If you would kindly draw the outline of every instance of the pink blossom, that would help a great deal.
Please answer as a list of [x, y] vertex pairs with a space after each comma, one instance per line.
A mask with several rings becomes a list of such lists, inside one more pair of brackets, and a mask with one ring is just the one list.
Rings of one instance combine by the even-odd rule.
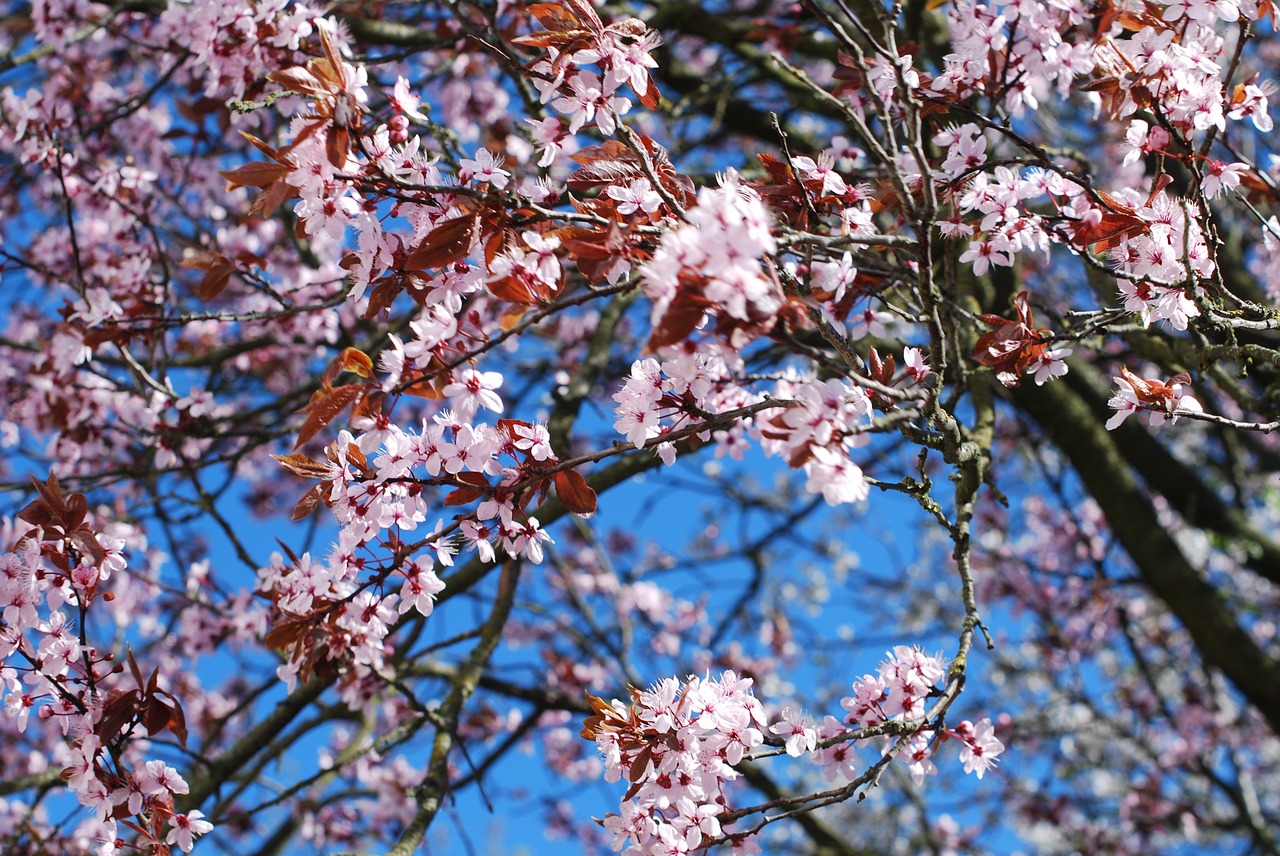
[[798, 757], [806, 752], [813, 751], [817, 740], [817, 732], [811, 717], [788, 706], [783, 708], [782, 721], [770, 727], [772, 733], [785, 737], [786, 753], [793, 757]]
[[1226, 163], [1210, 158], [1206, 163], [1202, 186], [1203, 191], [1208, 199], [1215, 199], [1224, 192], [1234, 190], [1239, 187], [1242, 175], [1250, 169], [1247, 163]]
[[502, 400], [495, 391], [503, 385], [503, 377], [501, 373], [492, 371], [482, 372], [471, 369], [463, 369], [455, 372], [453, 381], [442, 389], [443, 394], [453, 399], [455, 408], [468, 418], [481, 407], [497, 413], [502, 413], [504, 409]]
[[628, 215], [641, 211], [647, 214], [655, 213], [662, 206], [662, 197], [654, 191], [648, 180], [644, 178], [634, 179], [628, 186], [611, 185], [607, 187], [606, 194], [618, 202], [618, 213]]
[[1068, 365], [1064, 360], [1074, 352], [1069, 348], [1045, 349], [1028, 369], [1028, 374], [1034, 374], [1034, 378], [1037, 385], [1042, 385], [1047, 381], [1064, 376], [1068, 370]]
[[912, 347], [905, 347], [903, 353], [903, 367], [915, 383], [921, 383], [932, 372], [925, 358], [921, 349]]
[[978, 779], [982, 778], [985, 772], [995, 766], [998, 757], [1006, 747], [994, 734], [994, 729], [990, 718], [983, 718], [975, 725], [966, 719], [954, 729], [953, 735], [959, 738], [964, 743], [959, 755], [966, 773], [975, 773]]
[[176, 814], [171, 819], [171, 828], [165, 840], [167, 844], [176, 846], [184, 852], [190, 852], [194, 845], [194, 838], [212, 831], [213, 825], [207, 821], [203, 820], [204, 814], [197, 810], [192, 810], [184, 814]]
[[502, 156], [495, 156], [485, 148], [476, 149], [474, 159], [460, 159], [459, 164], [460, 172], [459, 177], [464, 182], [474, 181], [482, 184], [487, 183], [500, 190], [506, 187], [510, 180], [511, 173], [501, 168], [503, 160]]

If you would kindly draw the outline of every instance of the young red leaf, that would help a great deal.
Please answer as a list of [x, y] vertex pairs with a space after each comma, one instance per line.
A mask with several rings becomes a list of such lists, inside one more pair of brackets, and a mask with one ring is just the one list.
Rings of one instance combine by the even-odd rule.
[[167, 728], [172, 718], [172, 711], [168, 704], [153, 695], [147, 701], [142, 720], [144, 726], [150, 736], [154, 736]]
[[529, 47], [542, 48], [555, 47], [560, 50], [569, 42], [579, 39], [578, 33], [584, 35], [586, 31], [582, 30], [568, 32], [555, 30], [534, 33], [517, 37], [511, 40], [513, 43]]
[[308, 418], [300, 430], [295, 449], [300, 447], [312, 438], [369, 389], [365, 384], [352, 384], [333, 388], [326, 391], [322, 390], [301, 412], [308, 414]]
[[33, 476], [29, 476], [30, 481], [50, 509], [60, 517], [64, 517], [66, 513], [66, 505], [62, 495], [61, 490], [55, 475], [50, 473], [46, 482], [41, 482]]
[[585, 0], [563, 0], [564, 5], [568, 7], [579, 19], [583, 21], [594, 31], [599, 32], [605, 28], [593, 5]]
[[81, 527], [88, 514], [88, 503], [83, 494], [75, 493], [66, 499], [66, 508], [64, 512], [64, 524], [68, 531]]
[[527, 7], [528, 12], [536, 18], [545, 27], [550, 30], [568, 30], [581, 26], [580, 21], [570, 10], [561, 5], [549, 3], [535, 3]]
[[346, 347], [339, 356], [338, 361], [342, 371], [348, 371], [366, 378], [373, 377], [374, 366], [373, 361], [360, 349], [353, 347]]
[[661, 98], [659, 90], [653, 78], [649, 78], [646, 90], [643, 94], [638, 93], [641, 102], [648, 110], [655, 110], [659, 107]]
[[232, 274], [236, 272], [233, 265], [228, 264], [216, 266], [208, 270], [197, 288], [197, 296], [204, 301], [210, 301], [217, 297], [226, 287]]
[[323, 483], [316, 483], [299, 500], [292, 511], [291, 520], [298, 521], [306, 518], [312, 514], [322, 501], [327, 486]]
[[158, 690], [156, 694], [164, 697], [170, 700], [170, 717], [167, 727], [177, 738], [181, 747], [185, 749], [187, 744], [188, 734], [183, 708], [177, 698], [164, 690]]
[[298, 195], [297, 188], [282, 179], [274, 182], [253, 200], [247, 213], [251, 216], [269, 217], [277, 210], [284, 201]]
[[311, 617], [300, 617], [298, 618], [287, 618], [280, 620], [269, 630], [264, 639], [264, 644], [269, 650], [278, 651], [287, 650], [297, 643], [308, 630], [312, 622]]
[[273, 162], [251, 162], [243, 165], [233, 170], [219, 171], [219, 175], [228, 180], [227, 191], [246, 186], [265, 188], [292, 172], [293, 168], [287, 165]]
[[658, 325], [652, 332], [646, 346], [647, 352], [655, 352], [661, 347], [683, 341], [697, 328], [711, 302], [702, 296], [685, 291], [679, 294], [671, 303]]
[[464, 472], [457, 476], [458, 480], [469, 486], [459, 487], [445, 496], [444, 506], [454, 506], [468, 504], [488, 494], [490, 487], [489, 483], [481, 473], [468, 473]]
[[465, 258], [470, 249], [478, 224], [477, 217], [469, 214], [448, 220], [438, 225], [427, 235], [423, 241], [404, 261], [403, 268], [410, 271], [419, 271], [441, 268]]
[[132, 652], [131, 645], [127, 649], [127, 661], [131, 672], [139, 688], [144, 687], [144, 682], [141, 671]]
[[240, 131], [241, 136], [263, 154], [272, 159], [278, 161], [282, 153], [253, 134], [243, 130]]
[[567, 510], [581, 516], [590, 516], [594, 514], [597, 508], [597, 496], [595, 491], [589, 487], [581, 474], [572, 470], [557, 472], [555, 478], [555, 483], [557, 494]]
[[328, 88], [306, 67], [297, 66], [269, 73], [267, 79], [280, 85], [290, 91], [300, 94], [314, 97], [328, 93]]
[[270, 455], [292, 473], [307, 478], [329, 478], [331, 473], [330, 467], [324, 463], [316, 461], [301, 453], [296, 453], [288, 455]]
[[102, 715], [95, 727], [94, 732], [104, 745], [108, 743], [121, 733], [126, 724], [134, 719], [141, 696], [138, 690], [130, 690], [110, 698], [104, 706]]
[[100, 566], [106, 557], [106, 552], [91, 531], [83, 528], [77, 528], [68, 533], [68, 539], [84, 557], [88, 557], [95, 566]]

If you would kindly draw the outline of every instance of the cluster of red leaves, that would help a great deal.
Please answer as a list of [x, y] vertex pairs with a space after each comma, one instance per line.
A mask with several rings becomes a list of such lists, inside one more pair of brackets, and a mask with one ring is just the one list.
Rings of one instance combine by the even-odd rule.
[[[644, 353], [656, 353], [663, 347], [682, 344], [688, 340], [709, 312], [714, 311], [719, 304], [706, 296], [707, 278], [700, 271], [685, 266], [677, 276], [677, 291], [651, 332]], [[760, 337], [777, 333], [784, 329], [807, 327], [807, 305], [799, 298], [784, 297], [782, 304], [776, 312], [763, 311], [756, 302], [747, 303], [748, 317], [739, 318], [720, 311], [714, 314], [714, 333], [736, 348], [742, 348]], [[767, 258], [763, 272], [771, 287], [781, 294], [782, 290], [775, 265]]]
[[[341, 602], [318, 594], [313, 597], [310, 611], [304, 615], [298, 615], [280, 608], [279, 593], [275, 592], [270, 595], [273, 605], [275, 618], [263, 641], [267, 649], [280, 652], [287, 661], [299, 663], [297, 673], [300, 680], [307, 681], [316, 676], [331, 680], [337, 676], [341, 664], [333, 658], [333, 652], [344, 650], [347, 646], [343, 641], [348, 635], [337, 623], [342, 616]], [[291, 563], [296, 566], [301, 559], [283, 542], [278, 542]]]
[[[1093, 253], [1103, 253], [1120, 245], [1123, 241], [1149, 231], [1151, 223], [1139, 215], [1137, 209], [1118, 200], [1103, 190], [1096, 193], [1106, 209], [1089, 217], [1082, 218], [1075, 226], [1073, 238], [1078, 247], [1090, 249]], [[1154, 198], [1173, 180], [1168, 174], [1162, 175], [1153, 182], [1153, 187], [1144, 207], [1149, 206]]]
[[[30, 524], [40, 527], [41, 555], [68, 577], [81, 560], [87, 558], [97, 567], [106, 559], [106, 552], [87, 523], [88, 502], [80, 492], [64, 497], [56, 477], [51, 473], [44, 483], [33, 477], [29, 478], [39, 495], [16, 516]], [[97, 581], [84, 591], [82, 607], [88, 607], [96, 595]]]
[[297, 166], [288, 159], [292, 151], [315, 131], [315, 125], [305, 127], [290, 144], [281, 149], [277, 149], [250, 133], [241, 131], [243, 137], [271, 160], [264, 162], [249, 162], [233, 170], [220, 171], [219, 175], [226, 179], [228, 192], [240, 187], [256, 187], [263, 191], [252, 202], [246, 216], [270, 217], [283, 202], [298, 195], [297, 189], [286, 180]]
[[185, 749], [188, 736], [184, 712], [177, 698], [158, 686], [159, 670], [155, 669], [145, 681], [132, 652], [128, 651], [127, 661], [137, 686], [132, 690], [112, 690], [107, 697], [101, 718], [93, 729], [104, 745], [140, 724], [152, 738], [164, 730], [170, 730], [177, 738], [181, 747]]
[[1013, 300], [1017, 317], [1014, 321], [995, 314], [980, 314], [977, 319], [992, 329], [978, 339], [972, 357], [977, 362], [994, 370], [999, 381], [1008, 388], [1016, 388], [1029, 367], [1039, 360], [1048, 347], [1053, 335], [1051, 329], [1034, 327], [1033, 315], [1028, 303], [1028, 292], [1022, 291]]
[[[556, 470], [559, 461], [553, 457], [540, 461], [516, 448], [517, 427], [532, 429], [532, 424], [521, 420], [501, 419], [496, 427], [507, 438], [506, 451], [522, 458], [517, 465], [521, 473], [513, 485], [495, 485], [481, 472], [461, 472], [455, 475], [445, 474], [410, 485], [409, 490], [418, 491], [428, 484], [453, 487], [442, 500], [445, 507], [468, 505], [485, 497], [508, 501], [519, 513], [526, 514], [531, 500], [543, 502], [554, 486], [557, 497], [569, 512], [586, 517], [593, 515], [597, 508], [597, 494], [575, 470]], [[341, 638], [346, 634], [337, 624], [343, 602], [320, 596], [313, 598], [311, 611], [305, 615], [297, 615], [280, 608], [277, 594], [272, 594], [277, 617], [264, 640], [269, 649], [285, 652], [287, 658], [300, 664], [298, 674], [304, 681], [317, 674], [328, 675], [339, 667], [331, 652], [342, 650]], [[334, 467], [312, 459], [303, 454], [273, 455], [288, 471], [305, 478], [317, 478], [322, 480], [311, 487], [295, 507], [293, 518], [297, 520], [310, 514], [322, 502], [329, 503], [330, 487], [338, 460], [337, 444], [331, 444], [326, 452]], [[372, 480], [376, 477], [358, 446], [350, 442], [345, 450], [346, 463], [357, 480]], [[396, 567], [409, 552], [393, 531], [386, 536], [387, 545], [397, 554], [390, 567]], [[295, 565], [300, 560], [282, 543], [287, 556]]]
[[[399, 250], [389, 273], [373, 284], [364, 318], [371, 318], [389, 307], [401, 293], [407, 293], [421, 305], [425, 305], [427, 291], [419, 287], [424, 275], [431, 271], [443, 271], [454, 265], [463, 264], [472, 251], [481, 250], [487, 266], [501, 253], [520, 246], [523, 229], [518, 226], [536, 219], [536, 212], [525, 208], [508, 208], [501, 204], [464, 199], [455, 201], [456, 213], [435, 225], [416, 247]], [[563, 291], [564, 277], [555, 283], [548, 283], [532, 276], [515, 273], [488, 280], [485, 285], [492, 295], [510, 306], [499, 323], [508, 328], [518, 322], [528, 308], [550, 303]], [[349, 266], [355, 263], [355, 256], [351, 254], [343, 264]]]
[[757, 157], [766, 172], [767, 182], [757, 183], [753, 185], [781, 221], [792, 225], [796, 229], [802, 231], [809, 229], [811, 210], [837, 205], [843, 200], [839, 197], [823, 193], [823, 184], [821, 180], [810, 179], [802, 182], [788, 164], [769, 154], [759, 153]]
[[311, 59], [305, 66], [288, 68], [268, 75], [268, 80], [280, 84], [287, 90], [313, 99], [317, 113], [305, 133], [313, 133], [326, 123], [326, 154], [331, 164], [340, 169], [346, 166], [352, 147], [352, 130], [357, 127], [360, 107], [351, 91], [352, 83], [347, 74], [348, 65], [341, 60], [328, 31], [320, 28], [323, 57]]
[[336, 378], [346, 371], [364, 378], [371, 378], [373, 374], [373, 363], [369, 357], [357, 348], [349, 347], [333, 359], [320, 379], [321, 385], [312, 396], [308, 404], [299, 411], [308, 417], [299, 431], [295, 448], [301, 447], [348, 408], [354, 406], [359, 415], [372, 415], [380, 412], [380, 401], [383, 394], [376, 384], [369, 382], [335, 385]]
[[[602, 145], [586, 147], [570, 157], [581, 166], [567, 180], [568, 190], [581, 194], [596, 194], [591, 197], [569, 197], [576, 211], [609, 220], [608, 226], [571, 225], [553, 231], [581, 273], [590, 280], [598, 282], [606, 278], [609, 270], [619, 263], [634, 265], [650, 259], [653, 240], [639, 229], [664, 213], [665, 206], [652, 216], [637, 212], [628, 218], [618, 212], [618, 202], [603, 193], [609, 186], [626, 186], [639, 179], [647, 179], [644, 161], [637, 152], [617, 140], [607, 140]], [[665, 149], [644, 134], [636, 137], [644, 148], [648, 163], [661, 187], [681, 206], [691, 205], [696, 197], [693, 180], [675, 170]]]
[[[553, 73], [558, 73], [571, 61], [573, 56], [580, 51], [594, 47], [610, 34], [641, 39], [649, 29], [640, 19], [630, 18], [606, 26], [588, 0], [562, 0], [562, 4], [536, 3], [529, 6], [528, 11], [545, 27], [545, 31], [518, 37], [512, 40], [517, 44], [538, 48], [554, 48], [558, 51], [553, 66]], [[649, 78], [646, 91], [636, 93], [643, 105], [650, 110], [656, 109], [660, 101], [660, 93], [653, 79]]]
[[[296, 503], [290, 519], [296, 521], [304, 519], [312, 514], [321, 502], [330, 505], [328, 487], [338, 463], [337, 457], [338, 451], [336, 442], [326, 447], [326, 453], [333, 465], [328, 465], [312, 459], [305, 454], [295, 453], [288, 455], [271, 455], [286, 469], [298, 476], [323, 480], [311, 486]], [[355, 443], [348, 443], [345, 453], [348, 465], [361, 477], [373, 478], [363, 453]]]
[[[255, 266], [263, 269], [268, 263], [262, 256], [245, 251], [238, 253], [234, 259], [222, 253], [198, 248], [188, 248], [184, 253], [180, 263], [183, 268], [205, 271], [205, 275], [196, 288], [196, 294], [202, 301], [210, 301], [218, 297], [227, 286], [231, 278], [240, 269]], [[276, 165], [263, 163], [246, 165], [267, 167]]]

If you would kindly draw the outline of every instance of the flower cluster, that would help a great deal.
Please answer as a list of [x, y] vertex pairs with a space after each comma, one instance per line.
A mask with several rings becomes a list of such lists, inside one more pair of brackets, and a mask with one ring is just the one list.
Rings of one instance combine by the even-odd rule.
[[752, 839], [724, 830], [722, 820], [730, 808], [725, 786], [742, 775], [734, 767], [768, 742], [783, 746], [788, 757], [807, 758], [822, 768], [829, 779], [853, 780], [857, 775], [852, 743], [861, 730], [896, 722], [902, 726], [896, 736], [884, 737], [884, 752], [897, 751], [918, 785], [936, 770], [930, 758], [940, 741], [958, 739], [964, 771], [982, 777], [1005, 749], [988, 718], [944, 729], [929, 724], [927, 701], [945, 675], [945, 663], [914, 648], [900, 646], [891, 651], [876, 675], [867, 675], [853, 684], [854, 693], [840, 702], [847, 712], [842, 722], [829, 715], [820, 727], [796, 708], [784, 707], [779, 721], [768, 726], [763, 708], [752, 691], [753, 681], [728, 670], [718, 678], [664, 679], [647, 692], [632, 688], [630, 705], [587, 695], [595, 714], [587, 719], [581, 736], [594, 742], [604, 760], [606, 781], [632, 783], [617, 814], [609, 814], [601, 823], [613, 836], [613, 848], [629, 856], [666, 856], [690, 852], [728, 838], [742, 852], [760, 852]]
[[[569, 119], [569, 135], [574, 135], [591, 122], [606, 137], [615, 133], [619, 119], [632, 110], [632, 101], [620, 92], [625, 85], [650, 108], [657, 106], [657, 91], [649, 77], [649, 70], [658, 66], [650, 53], [661, 44], [660, 36], [637, 19], [633, 18], [605, 25], [591, 4], [580, 0], [569, 0], [562, 7], [540, 4], [536, 15], [547, 31], [516, 38], [517, 43], [546, 49], [549, 55], [530, 64], [529, 71], [543, 104], [549, 104]], [[599, 72], [587, 70], [594, 64]]]
[[597, 714], [588, 719], [581, 736], [595, 742], [604, 760], [606, 782], [624, 780], [634, 783], [618, 814], [607, 815], [602, 824], [614, 836], [613, 847], [628, 856], [654, 856], [692, 852], [721, 838], [723, 833], [718, 817], [726, 808], [725, 785], [741, 775], [733, 768], [752, 750], [763, 745], [766, 722], [762, 706], [751, 691], [752, 680], [727, 671], [717, 679], [692, 677], [683, 683], [673, 678], [664, 679], [649, 691], [633, 690], [631, 706], [588, 696]]
[[0, 520], [0, 530], [15, 548], [0, 554], [0, 687], [5, 713], [21, 735], [35, 724], [52, 755], [65, 763], [60, 776], [82, 805], [95, 810], [91, 834], [105, 845], [114, 841], [122, 824], [138, 834], [140, 843], [161, 841], [190, 852], [194, 837], [213, 829], [198, 810], [182, 814], [175, 810], [174, 797], [189, 793], [189, 786], [177, 770], [161, 759], [148, 758], [126, 739], [136, 730], [152, 735], [168, 730], [185, 748], [187, 731], [181, 704], [156, 675], [146, 681], [131, 653], [128, 657], [129, 670], [113, 667], [113, 655], [88, 644], [85, 617], [92, 603], [116, 599], [111, 589], [127, 569], [124, 553], [126, 539], [97, 532], [83, 494], [65, 495], [54, 477], [39, 485], [38, 497], [13, 520]]
[[737, 348], [772, 328], [783, 299], [781, 287], [760, 261], [777, 250], [768, 213], [758, 193], [731, 171], [721, 177], [719, 188], [701, 188], [695, 205], [686, 212], [686, 223], [666, 233], [651, 261], [642, 270], [645, 293], [653, 302], [652, 321], [656, 331], [650, 343], [662, 344], [683, 337], [701, 324], [706, 313], [717, 317], [717, 329]]
[[[829, 378], [829, 380], [780, 385], [779, 393], [787, 392], [792, 403], [780, 414], [764, 420], [758, 425], [763, 449], [767, 454], [782, 456], [792, 468], [802, 468], [807, 476], [806, 489], [815, 494], [821, 494], [828, 504], [834, 505], [865, 500], [869, 491], [862, 469], [850, 459], [848, 452], [867, 443], [866, 430], [872, 422], [872, 401], [866, 391], [847, 381]], [[920, 363], [915, 370], [927, 372], [927, 368]]]

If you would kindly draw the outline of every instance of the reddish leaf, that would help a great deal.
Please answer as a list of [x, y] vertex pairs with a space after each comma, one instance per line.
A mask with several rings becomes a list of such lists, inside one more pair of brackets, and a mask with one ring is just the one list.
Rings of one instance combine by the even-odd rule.
[[349, 159], [352, 147], [350, 131], [346, 127], [331, 126], [328, 130], [325, 141], [327, 158], [336, 169], [343, 169]]
[[[357, 402], [353, 412], [353, 418], [365, 418], [376, 421], [381, 417], [383, 412], [382, 407], [386, 397], [386, 393], [370, 384], [370, 391], [361, 399]], [[359, 453], [360, 448], [348, 445], [353, 448], [355, 453]], [[363, 453], [359, 454], [363, 461]]]
[[307, 442], [362, 395], [369, 388], [362, 384], [351, 384], [320, 391], [307, 406], [299, 412], [308, 413], [308, 418], [300, 430], [295, 449]]
[[331, 468], [326, 464], [316, 461], [301, 453], [296, 453], [288, 455], [270, 455], [291, 472], [305, 478], [319, 478], [326, 479], [331, 476]]
[[130, 646], [127, 649], [127, 659], [130, 670], [139, 688], [144, 687], [144, 682], [140, 668], [135, 659]]
[[51, 472], [46, 482], [41, 482], [33, 476], [29, 476], [31, 483], [51, 510], [61, 517], [66, 515], [66, 505], [62, 495], [61, 490], [55, 475]]
[[419, 246], [404, 260], [403, 269], [411, 271], [421, 271], [431, 269], [438, 269], [462, 260], [469, 251], [479, 222], [474, 215], [469, 214], [448, 220], [434, 228]]
[[218, 265], [208, 270], [197, 288], [197, 296], [204, 301], [210, 301], [217, 297], [226, 287], [231, 276], [235, 271], [234, 266], [228, 262], [224, 265]]
[[242, 137], [266, 156], [275, 160], [279, 160], [282, 154], [276, 149], [251, 133], [241, 130], [240, 133]]
[[178, 699], [168, 692], [161, 690], [156, 693], [162, 695], [171, 701], [170, 709], [171, 713], [170, 719], [167, 725], [169, 729], [177, 738], [181, 747], [185, 750], [189, 734], [186, 725], [184, 711]]
[[290, 68], [268, 73], [267, 79], [280, 85], [293, 92], [314, 97], [328, 93], [328, 88], [306, 67], [296, 66]]
[[568, 7], [578, 18], [586, 23], [588, 27], [597, 32], [602, 31], [604, 26], [595, 9], [588, 0], [563, 0], [564, 5]]
[[458, 480], [469, 486], [459, 487], [445, 496], [444, 505], [453, 506], [468, 504], [488, 494], [490, 487], [489, 483], [481, 473], [462, 473], [457, 476]]
[[368, 305], [362, 316], [365, 320], [372, 319], [392, 306], [395, 299], [404, 289], [398, 280], [389, 277], [379, 280], [369, 292]]
[[638, 93], [641, 102], [647, 109], [656, 110], [660, 103], [661, 95], [654, 80], [651, 76], [648, 80], [648, 85], [644, 94]]
[[94, 732], [104, 745], [112, 740], [122, 731], [126, 724], [134, 719], [141, 696], [138, 690], [130, 690], [111, 698], [104, 706], [103, 714], [95, 727]]
[[1046, 350], [1052, 333], [1048, 329], [1035, 329], [1033, 315], [1029, 306], [1027, 291], [1022, 291], [1013, 300], [1018, 320], [1012, 321], [997, 316], [985, 315], [980, 317], [983, 323], [996, 328], [984, 334], [978, 339], [972, 357], [977, 362], [995, 370], [997, 378], [1007, 388], [1018, 388], [1026, 371]]
[[219, 175], [228, 180], [227, 191], [246, 186], [265, 188], [292, 172], [293, 168], [287, 165], [274, 162], [252, 162], [243, 165], [234, 170], [219, 171]]
[[569, 189], [583, 192], [611, 185], [625, 185], [636, 179], [644, 177], [644, 173], [637, 158], [633, 155], [631, 160], [621, 159], [595, 160], [571, 174], [566, 182]]
[[291, 547], [279, 538], [276, 538], [277, 543], [286, 557], [292, 565], [296, 565], [299, 561], [298, 557]]
[[184, 249], [182, 257], [179, 263], [180, 267], [188, 269], [208, 270], [221, 265], [231, 264], [231, 260], [224, 254], [207, 250], [200, 247], [191, 246]]
[[536, 3], [528, 6], [528, 12], [535, 17], [545, 27], [550, 30], [567, 30], [580, 26], [580, 21], [570, 10], [561, 5], [550, 3]]
[[325, 483], [317, 483], [310, 488], [300, 499], [292, 511], [291, 520], [299, 521], [311, 515], [322, 501], [326, 487]]
[[282, 651], [290, 648], [300, 640], [309, 630], [312, 621], [311, 617], [292, 617], [279, 620], [266, 635], [264, 643], [269, 650]]
[[673, 300], [657, 326], [652, 332], [646, 346], [647, 352], [655, 352], [661, 347], [683, 341], [695, 330], [705, 314], [705, 310], [712, 304], [706, 298], [686, 290], [678, 295]]
[[588, 486], [582, 475], [575, 471], [569, 470], [556, 473], [555, 478], [556, 491], [565, 508], [571, 512], [583, 516], [590, 516], [594, 514], [597, 508], [597, 496], [595, 491]]
[[154, 736], [167, 728], [172, 717], [172, 709], [163, 701], [153, 696], [148, 699], [146, 707], [143, 713], [143, 724], [150, 736]]
[[359, 348], [344, 348], [342, 353], [338, 354], [338, 365], [342, 367], [342, 371], [348, 371], [363, 377], [374, 377], [374, 361], [370, 360], [369, 355]]
[[788, 164], [773, 156], [765, 153], [760, 153], [756, 155], [766, 172], [771, 183], [779, 185], [789, 185], [798, 184], [794, 173]]
[[271, 216], [285, 200], [298, 195], [297, 188], [282, 179], [273, 183], [263, 192], [254, 199], [248, 211], [249, 216], [259, 216], [265, 218]]
[[584, 147], [570, 156], [570, 160], [583, 166], [597, 161], [606, 160], [617, 160], [639, 162], [636, 154], [625, 144], [617, 140], [608, 140], [600, 145]]
[[17, 517], [35, 526], [47, 528], [56, 523], [60, 523], [60, 517], [53, 512], [43, 498], [37, 498], [31, 502], [18, 513]]
[[514, 304], [526, 306], [540, 305], [550, 297], [542, 292], [546, 284], [524, 277], [509, 276], [486, 283], [487, 289], [496, 297], [503, 301]]
[[560, 50], [567, 43], [587, 36], [585, 29], [572, 32], [558, 31], [545, 31], [521, 36], [511, 39], [513, 43], [529, 47], [542, 48], [555, 47]]

